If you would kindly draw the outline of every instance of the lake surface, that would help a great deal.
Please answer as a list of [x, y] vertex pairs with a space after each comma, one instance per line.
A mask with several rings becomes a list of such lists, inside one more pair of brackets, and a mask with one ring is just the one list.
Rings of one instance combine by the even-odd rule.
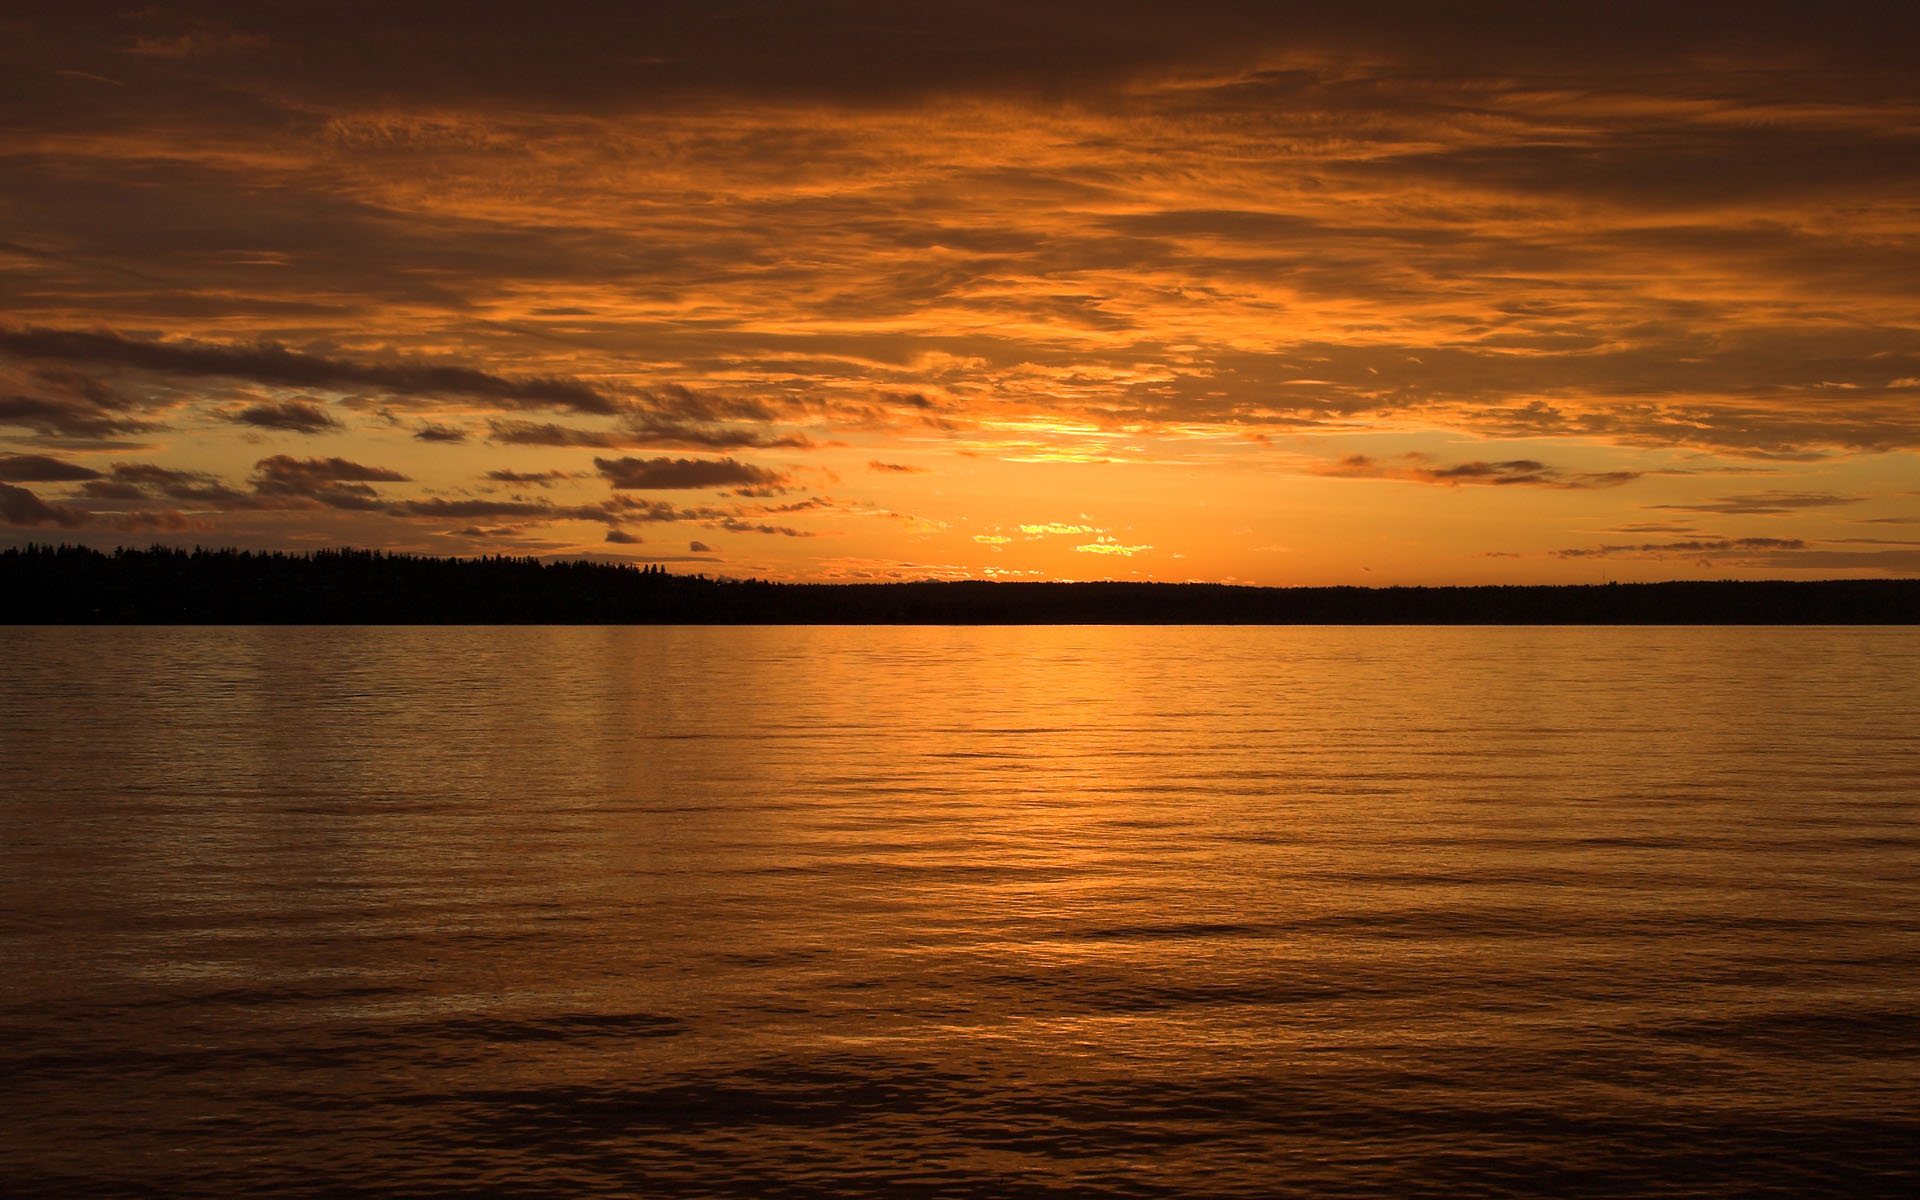
[[1920, 630], [1898, 628], [0, 628], [0, 1191], [11, 1195], [1034, 1196], [1899, 1195], [1920, 1179]]

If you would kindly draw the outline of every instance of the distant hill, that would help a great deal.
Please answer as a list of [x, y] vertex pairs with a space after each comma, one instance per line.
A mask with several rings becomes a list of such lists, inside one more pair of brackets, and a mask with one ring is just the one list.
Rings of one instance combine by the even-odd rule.
[[869, 584], [788, 584], [669, 574], [660, 568], [500, 557], [445, 559], [348, 549], [296, 554], [156, 548], [105, 553], [82, 547], [33, 546], [0, 551], [0, 624], [462, 624], [473, 623], [870, 624], [1920, 624], [1920, 580], [1738, 581], [1552, 586], [1262, 588], [1211, 584], [932, 582]]

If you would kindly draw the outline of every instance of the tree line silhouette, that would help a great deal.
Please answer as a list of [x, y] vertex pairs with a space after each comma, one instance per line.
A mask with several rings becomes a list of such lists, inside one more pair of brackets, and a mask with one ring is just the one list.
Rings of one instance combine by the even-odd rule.
[[490, 623], [887, 624], [1920, 624], [1920, 579], [1796, 581], [1709, 581], [1561, 586], [1361, 587], [1261, 587], [1215, 584], [990, 582], [986, 581], [799, 584], [669, 573], [663, 567], [513, 557], [439, 558], [349, 548], [294, 553], [157, 547], [104, 552], [80, 546], [29, 545], [0, 551], [0, 622], [12, 624], [485, 624]]

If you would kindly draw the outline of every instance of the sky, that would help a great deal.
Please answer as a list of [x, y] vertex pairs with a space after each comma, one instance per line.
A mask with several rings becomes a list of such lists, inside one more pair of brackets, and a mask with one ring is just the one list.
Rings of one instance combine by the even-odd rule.
[[1030, 578], [1392, 585], [1920, 575], [1920, 11], [1911, 4], [1727, 4], [703, 3], [78, 3], [11, 5], [0, 18], [0, 544], [210, 545], [296, 551], [347, 545], [423, 554], [591, 557], [722, 576], [807, 580]]

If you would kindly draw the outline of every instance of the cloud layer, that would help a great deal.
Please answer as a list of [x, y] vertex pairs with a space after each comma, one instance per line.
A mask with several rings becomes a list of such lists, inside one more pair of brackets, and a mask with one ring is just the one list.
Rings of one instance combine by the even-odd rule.
[[[1905, 571], [1905, 547], [1858, 548], [1856, 525], [1920, 519], [1920, 16], [1906, 3], [1773, 12], [1747, 4], [1478, 5], [1471, 20], [1431, 4], [863, 4], [469, 5], [457, 23], [390, 6], [108, 5], [81, 1], [10, 18], [1, 39], [0, 476], [9, 490], [0, 537], [217, 536], [256, 546], [348, 540], [407, 549], [647, 554], [633, 527], [670, 518], [725, 532], [729, 570], [795, 578], [906, 571], [1324, 582], [1581, 578], [1582, 546], [1645, 572]], [[1615, 529], [1667, 520], [1725, 523], [1669, 536], [1718, 548], [1658, 551]], [[1081, 540], [1011, 534], [1037, 523], [1085, 526]]]

